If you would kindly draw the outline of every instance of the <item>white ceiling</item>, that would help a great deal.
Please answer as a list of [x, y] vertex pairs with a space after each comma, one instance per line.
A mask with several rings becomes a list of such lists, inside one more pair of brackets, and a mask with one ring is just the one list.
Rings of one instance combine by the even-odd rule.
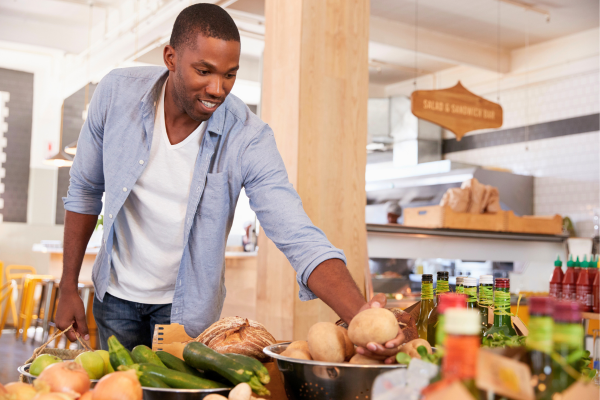
[[[553, 39], [593, 28], [599, 26], [599, 0], [520, 0], [522, 2], [550, 12], [551, 19], [548, 23], [545, 16], [514, 5], [492, 0], [371, 0], [371, 15], [393, 20], [415, 26], [415, 9], [417, 4], [418, 26], [427, 29], [495, 46], [498, 42], [498, 33], [500, 34], [502, 47], [510, 49], [524, 46], [529, 31], [529, 43], [533, 44]], [[499, 14], [500, 16], [500, 33], [498, 30]]]

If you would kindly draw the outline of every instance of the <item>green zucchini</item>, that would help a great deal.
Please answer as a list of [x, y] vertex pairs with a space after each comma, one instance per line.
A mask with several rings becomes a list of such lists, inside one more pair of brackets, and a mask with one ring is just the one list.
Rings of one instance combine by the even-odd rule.
[[270, 395], [269, 390], [264, 387], [252, 370], [247, 369], [243, 364], [233, 359], [215, 351], [203, 344], [198, 342], [191, 342], [184, 347], [183, 355], [185, 362], [191, 366], [205, 371], [210, 370], [218, 373], [229, 380], [234, 385], [244, 382], [248, 383], [254, 392], [261, 396], [266, 396]]
[[131, 353], [134, 362], [138, 364], [144, 363], [148, 363], [156, 365], [164, 368], [168, 368], [163, 363], [159, 357], [148, 347], [144, 345], [139, 345], [134, 347]]
[[118, 370], [119, 366], [129, 366], [134, 364], [132, 357], [128, 350], [119, 342], [117, 338], [114, 335], [109, 337], [107, 341], [109, 348], [109, 360], [114, 370]]
[[166, 384], [160, 379], [147, 373], [142, 373], [139, 377], [139, 381], [142, 387], [164, 388], [171, 388]]
[[254, 358], [240, 354], [232, 353], [224, 354], [233, 359], [246, 366], [246, 368], [252, 370], [259, 379], [261, 383], [266, 384], [270, 383], [270, 378], [269, 373], [267, 369], [261, 362]]
[[202, 389], [223, 388], [227, 386], [205, 379], [204, 379], [188, 374], [166, 368], [156, 366], [156, 365], [147, 363], [137, 364], [137, 369], [144, 374], [147, 374], [160, 380], [172, 388], [185, 389]]
[[179, 358], [167, 352], [159, 350], [155, 353], [162, 362], [167, 368], [181, 372], [187, 373], [201, 378], [206, 379], [206, 376], [196, 369], [191, 367]]

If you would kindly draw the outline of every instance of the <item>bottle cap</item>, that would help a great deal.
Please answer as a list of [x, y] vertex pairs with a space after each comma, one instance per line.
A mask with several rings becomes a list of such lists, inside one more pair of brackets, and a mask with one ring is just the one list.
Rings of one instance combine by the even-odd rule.
[[463, 284], [464, 282], [464, 277], [462, 276], [458, 276], [460, 277], [456, 277], [456, 285]]
[[463, 285], [465, 286], [474, 287], [472, 286], [477, 286], [477, 278], [465, 277], [463, 281]]
[[495, 281], [495, 288], [500, 289], [505, 288], [510, 289], [510, 279], [508, 278], [496, 278]]
[[577, 267], [581, 267], [581, 263], [579, 257], [580, 256], [577, 256], [575, 261], [574, 265], [577, 269]]
[[598, 268], [598, 264], [597, 260], [595, 260], [590, 262], [590, 268], [596, 269]]
[[431, 274], [423, 274], [422, 277], [422, 282], [433, 282], [433, 275]]
[[481, 323], [479, 313], [475, 309], [457, 308], [448, 308], [445, 313], [445, 321], [444, 325], [447, 334], [454, 335], [478, 335], [481, 330]]
[[560, 258], [560, 255], [557, 255], [557, 258], [554, 263], [555, 267], [562, 267], [562, 262]]
[[574, 262], [571, 254], [569, 257], [569, 260], [567, 262], [567, 267], [572, 267], [576, 266], [574, 264]]
[[583, 268], [590, 268], [589, 263], [587, 259], [587, 255], [585, 255], [583, 260], [580, 265], [582, 269]]
[[580, 304], [575, 301], [559, 301], [555, 303], [553, 317], [556, 322], [571, 323], [581, 323], [581, 319]]
[[466, 308], [466, 300], [467, 296], [465, 294], [445, 293], [440, 296], [440, 302], [438, 306], [438, 313], [444, 313], [446, 309], [453, 308]]
[[530, 314], [535, 314], [539, 315], [552, 316], [554, 309], [554, 302], [553, 298], [547, 297], [528, 297], [529, 305], [529, 310]]
[[479, 279], [480, 286], [482, 284], [489, 284], [493, 285], [494, 284], [494, 280], [493, 275], [481, 275]]

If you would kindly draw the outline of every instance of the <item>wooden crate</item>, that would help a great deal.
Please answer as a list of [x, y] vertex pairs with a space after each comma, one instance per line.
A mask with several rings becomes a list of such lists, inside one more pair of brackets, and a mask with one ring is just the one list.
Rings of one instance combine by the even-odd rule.
[[505, 224], [504, 210], [497, 213], [482, 214], [460, 213], [454, 212], [449, 206], [428, 206], [426, 207], [406, 208], [403, 210], [404, 216], [404, 226], [418, 227], [423, 228], [438, 228], [489, 231], [503, 231]]
[[509, 232], [526, 233], [539, 234], [558, 235], [562, 234], [562, 230], [563, 224], [561, 215], [547, 216], [524, 216], [520, 217], [515, 215], [511, 210], [506, 213], [506, 226], [505, 230]]

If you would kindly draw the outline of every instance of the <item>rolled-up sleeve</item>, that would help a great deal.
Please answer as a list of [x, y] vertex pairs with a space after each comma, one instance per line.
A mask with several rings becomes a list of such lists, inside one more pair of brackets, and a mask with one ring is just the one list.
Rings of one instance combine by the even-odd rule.
[[250, 205], [256, 214], [266, 234], [285, 255], [297, 273], [297, 281], [300, 287], [299, 297], [302, 301], [317, 298], [307, 286], [309, 276], [318, 265], [327, 260], [336, 258], [346, 262], [343, 251], [334, 247], [320, 229], [314, 226], [310, 219], [304, 211], [300, 197], [288, 180], [288, 176], [282, 159], [277, 149], [272, 130], [267, 126], [256, 134], [242, 154], [241, 172], [246, 192], [250, 200]]
[[94, 93], [88, 109], [88, 114], [78, 138], [76, 155], [70, 171], [70, 183], [67, 196], [63, 198], [65, 210], [82, 214], [99, 215], [102, 209], [102, 198], [105, 188], [103, 166], [103, 150], [104, 128], [110, 97], [109, 82], [110, 74], [99, 83]]

